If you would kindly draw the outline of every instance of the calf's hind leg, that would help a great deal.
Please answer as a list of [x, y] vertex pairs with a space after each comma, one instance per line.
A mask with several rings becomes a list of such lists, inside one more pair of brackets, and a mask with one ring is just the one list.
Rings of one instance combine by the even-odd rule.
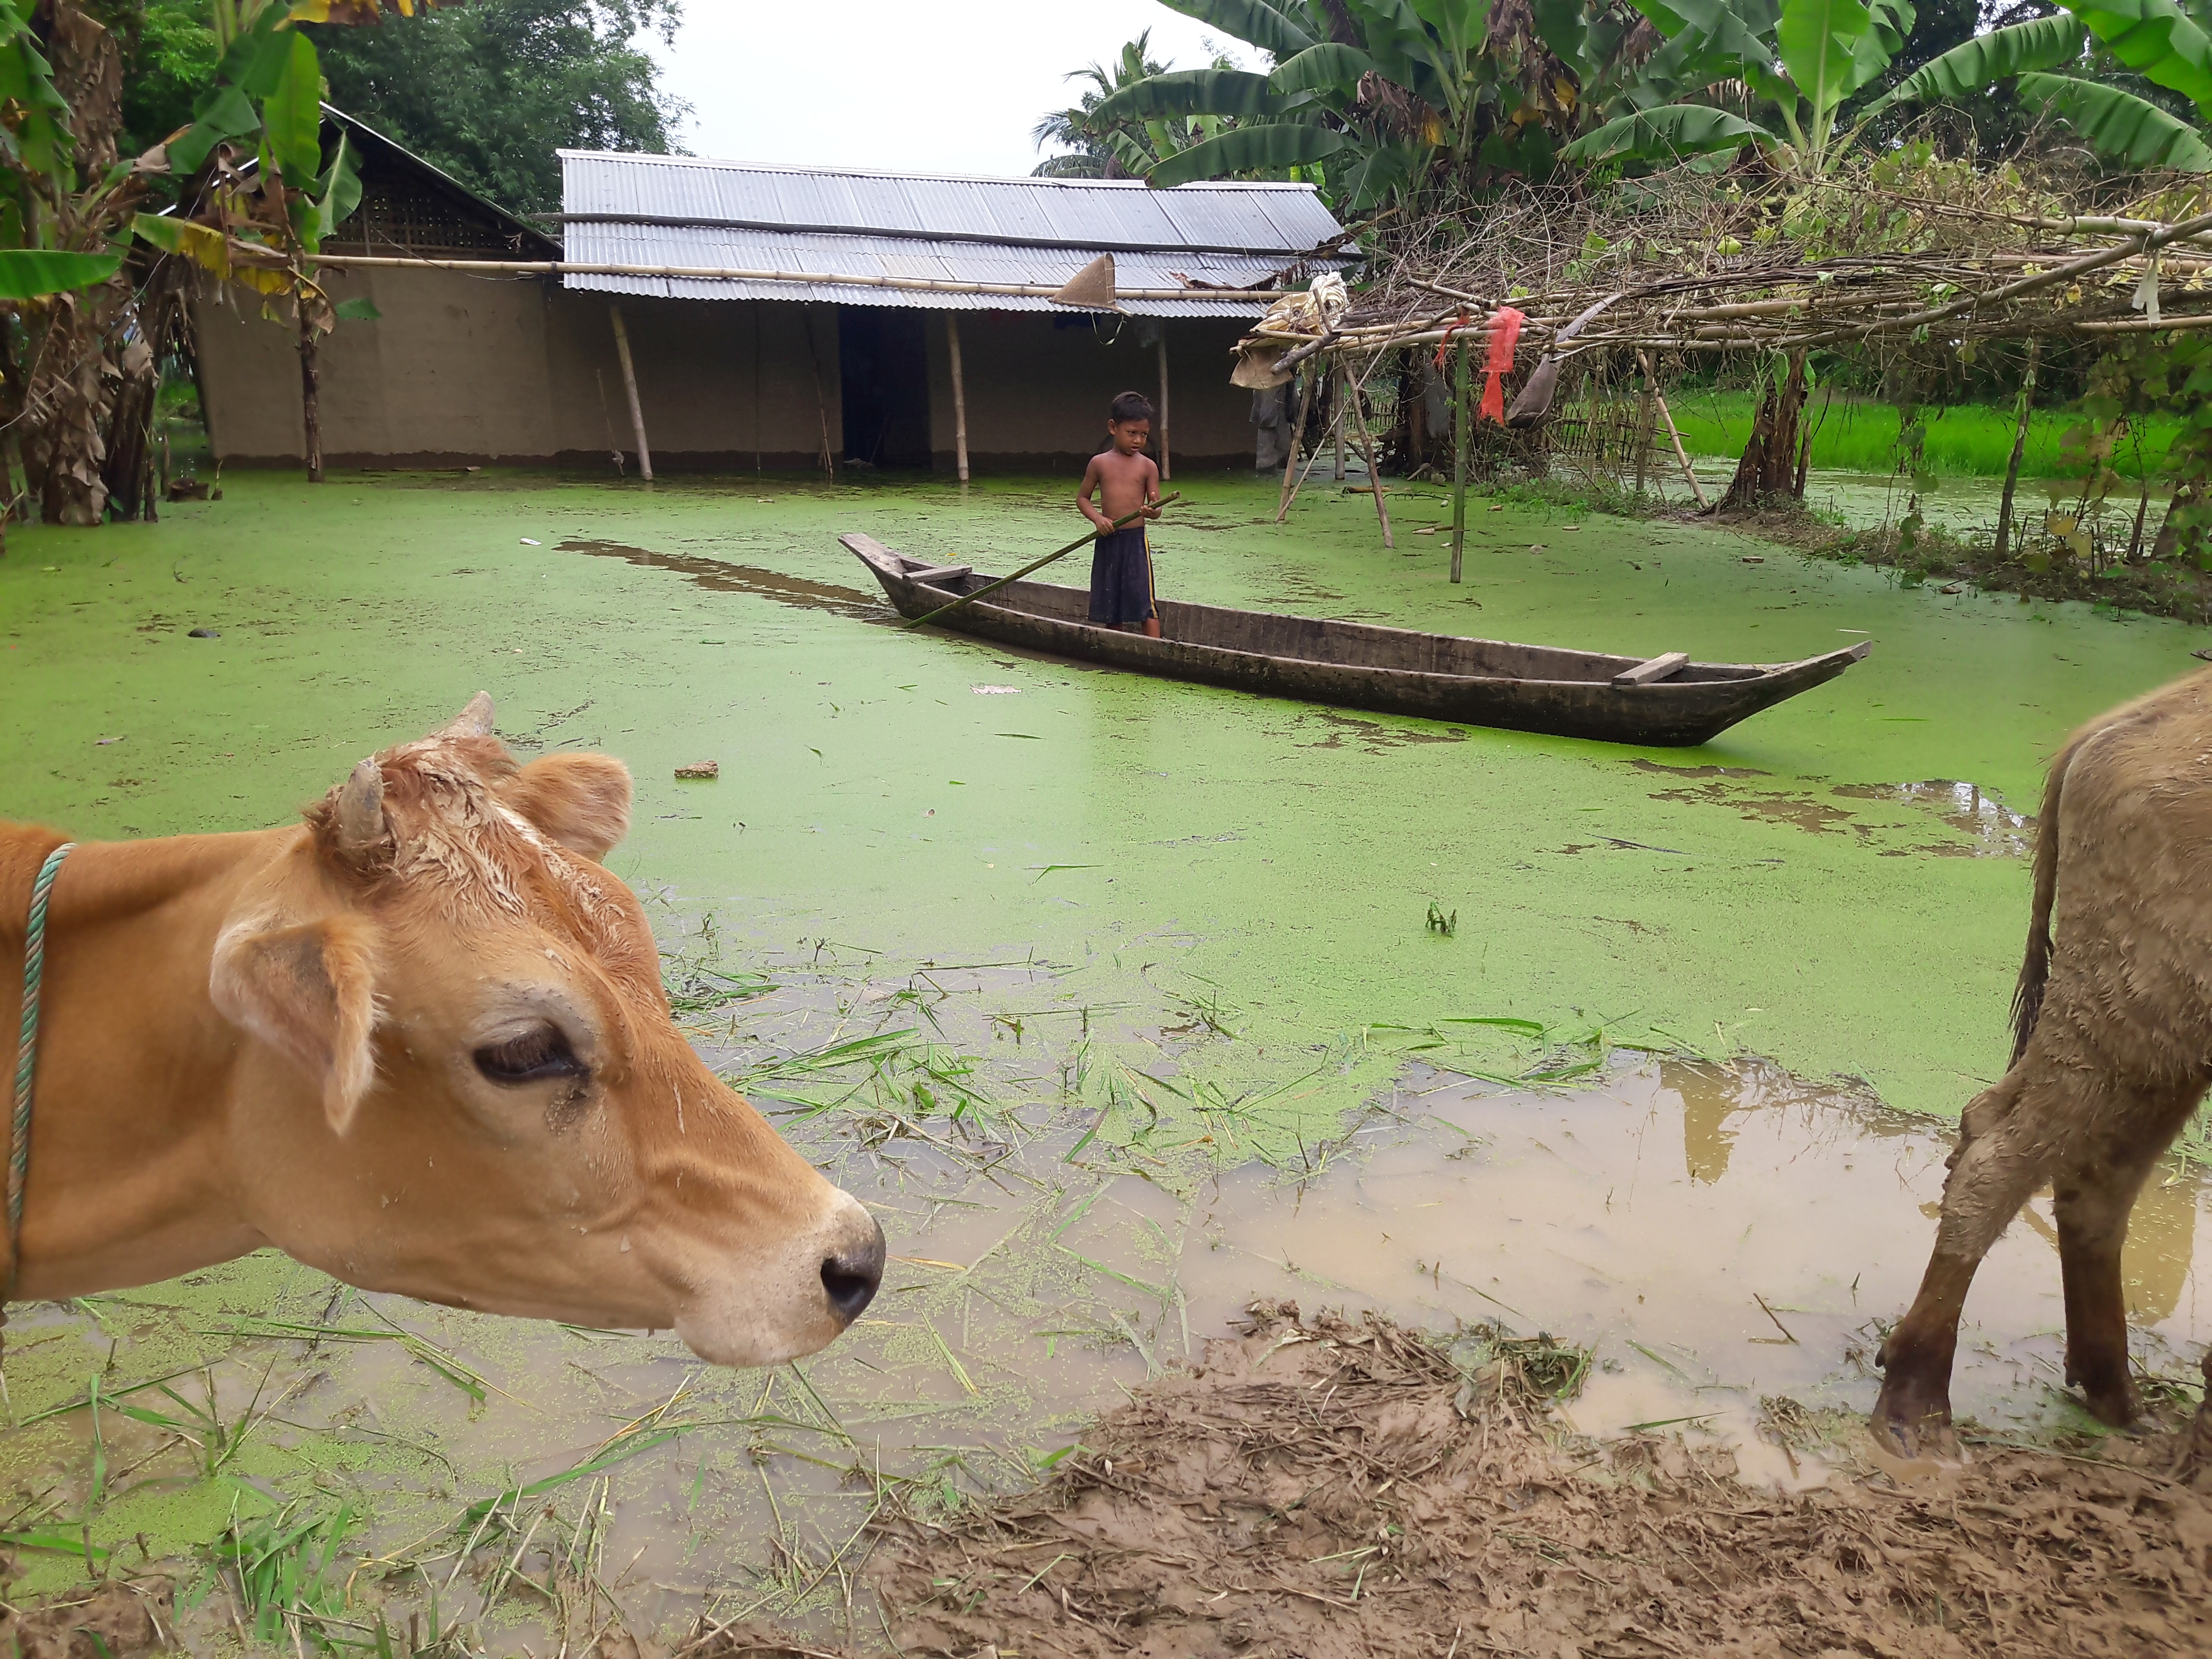
[[2126, 1315], [2122, 1276], [2122, 1254], [2132, 1206], [2150, 1170], [2195, 1109], [2201, 1090], [2191, 1089], [2107, 1099], [2100, 1114], [2100, 1127], [2080, 1152], [2063, 1161], [2054, 1187], [2067, 1326], [2066, 1381], [2082, 1389], [2088, 1408], [2100, 1420], [2118, 1427], [2134, 1420], [2136, 1406], [2129, 1376]]
[[2064, 1101], [2051, 1068], [2031, 1056], [1967, 1106], [1947, 1179], [1936, 1241], [1913, 1305], [1885, 1340], [1877, 1358], [1885, 1376], [1870, 1423], [1875, 1435], [1905, 1456], [1948, 1449], [1951, 1412], [1948, 1390], [1963, 1304], [1980, 1261], [2042, 1179], [2051, 1159], [2041, 1127], [2054, 1121]]

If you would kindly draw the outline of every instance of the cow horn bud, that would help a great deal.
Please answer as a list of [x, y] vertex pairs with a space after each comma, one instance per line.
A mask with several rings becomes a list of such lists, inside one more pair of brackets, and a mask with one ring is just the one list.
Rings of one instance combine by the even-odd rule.
[[383, 779], [377, 761], [372, 757], [359, 763], [338, 792], [334, 817], [337, 845], [340, 852], [355, 854], [365, 854], [381, 846], [386, 836], [383, 805]]
[[453, 721], [430, 735], [434, 738], [485, 738], [493, 734], [495, 723], [494, 703], [487, 692], [478, 691]]

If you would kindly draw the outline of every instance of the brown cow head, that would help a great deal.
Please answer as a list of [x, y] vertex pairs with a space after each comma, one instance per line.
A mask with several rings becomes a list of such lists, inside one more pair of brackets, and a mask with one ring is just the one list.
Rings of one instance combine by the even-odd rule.
[[631, 779], [621, 762], [599, 755], [553, 755], [520, 767], [491, 732], [491, 703], [481, 694], [451, 726], [364, 762], [317, 807], [290, 851], [251, 884], [223, 927], [210, 981], [217, 1008], [257, 1040], [243, 1060], [235, 1155], [247, 1214], [271, 1243], [351, 1283], [456, 1305], [602, 1326], [672, 1327], [704, 1358], [727, 1364], [768, 1364], [816, 1351], [835, 1338], [874, 1294], [884, 1260], [881, 1231], [857, 1201], [831, 1186], [707, 1068], [672, 1024], [653, 937], [635, 896], [597, 863], [628, 828]]

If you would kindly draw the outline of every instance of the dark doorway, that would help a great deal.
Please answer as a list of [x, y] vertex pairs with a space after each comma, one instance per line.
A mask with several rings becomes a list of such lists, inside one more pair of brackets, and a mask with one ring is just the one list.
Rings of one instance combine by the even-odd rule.
[[844, 446], [847, 458], [881, 467], [927, 467], [931, 463], [927, 350], [923, 331], [927, 313], [917, 310], [840, 307], [839, 343]]

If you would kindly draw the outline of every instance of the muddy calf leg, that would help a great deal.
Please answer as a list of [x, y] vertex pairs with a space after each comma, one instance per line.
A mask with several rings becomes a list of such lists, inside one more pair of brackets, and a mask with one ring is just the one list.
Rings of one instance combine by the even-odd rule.
[[1909, 1456], [1950, 1448], [1948, 1389], [1963, 1304], [1981, 1259], [2042, 1178], [2048, 1154], [2037, 1131], [2039, 1077], [2023, 1076], [2029, 1067], [2041, 1069], [2032, 1057], [1967, 1107], [1946, 1186], [1936, 1242], [1914, 1304], [1885, 1341], [1877, 1359], [1886, 1373], [1869, 1425], [1892, 1449]]
[[2090, 1413], [2109, 1425], [2123, 1426], [2133, 1421], [2137, 1410], [2129, 1376], [2126, 1313], [2122, 1277], [2122, 1255], [2130, 1212], [2152, 1161], [2148, 1158], [2122, 1165], [2100, 1163], [2063, 1174], [2057, 1184], [2055, 1197], [2067, 1328], [2065, 1381], [2081, 1389]]
[[2130, 1378], [2122, 1255], [2130, 1212], [2148, 1174], [2197, 1104], [2196, 1091], [2164, 1097], [2120, 1097], [2101, 1103], [2097, 1121], [2106, 1128], [2077, 1156], [2065, 1159], [2054, 1185], [2067, 1325], [2066, 1381], [2082, 1389], [2089, 1411], [2102, 1421], [2118, 1427], [2133, 1422], [2137, 1408]]

